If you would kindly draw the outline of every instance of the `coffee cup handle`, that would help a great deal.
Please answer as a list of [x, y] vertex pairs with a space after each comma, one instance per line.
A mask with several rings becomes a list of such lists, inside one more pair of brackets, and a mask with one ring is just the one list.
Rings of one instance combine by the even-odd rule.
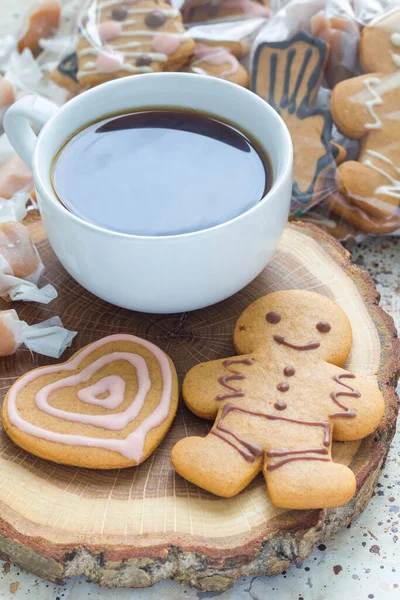
[[33, 95], [29, 95], [18, 100], [7, 111], [4, 118], [4, 129], [12, 146], [28, 166], [31, 167], [35, 148], [37, 140], [37, 136], [32, 129], [31, 123], [37, 126], [41, 129], [51, 117], [55, 115], [59, 108], [56, 104], [48, 100]]

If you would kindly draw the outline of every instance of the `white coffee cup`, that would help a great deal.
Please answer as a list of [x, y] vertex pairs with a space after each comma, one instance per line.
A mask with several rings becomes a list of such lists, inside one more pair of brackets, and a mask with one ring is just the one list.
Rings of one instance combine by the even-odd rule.
[[[246, 286], [262, 271], [274, 253], [287, 220], [292, 188], [292, 142], [287, 128], [280, 116], [261, 98], [243, 88], [220, 79], [198, 75], [178, 73], [157, 73], [120, 78], [91, 89], [69, 101], [61, 108], [42, 98], [30, 96], [20, 99], [6, 113], [4, 124], [10, 142], [26, 163], [32, 166], [34, 181], [40, 212], [52, 247], [61, 263], [76, 281], [95, 295], [113, 304], [130, 309], [155, 313], [169, 313], [198, 309], [225, 299]], [[273, 184], [266, 196], [248, 211], [227, 222], [201, 231], [169, 236], [139, 236], [108, 230], [85, 221], [67, 210], [58, 200], [52, 187], [50, 174], [53, 159], [64, 142], [89, 123], [113, 113], [130, 112], [143, 107], [189, 108], [201, 111], [232, 122], [256, 139], [269, 156], [273, 172]], [[33, 131], [30, 122], [42, 128], [37, 138]]]

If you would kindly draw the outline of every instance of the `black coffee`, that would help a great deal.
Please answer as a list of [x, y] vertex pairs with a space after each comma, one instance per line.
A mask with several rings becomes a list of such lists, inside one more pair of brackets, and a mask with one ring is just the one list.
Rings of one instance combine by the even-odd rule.
[[267, 158], [256, 143], [232, 125], [205, 114], [190, 111], [153, 109], [119, 116], [112, 116], [89, 126], [78, 133], [64, 145], [55, 160], [52, 175], [54, 189], [59, 199], [68, 210], [87, 221], [111, 230], [140, 235], [171, 235], [202, 230], [228, 221], [251, 208], [263, 198], [271, 185], [271, 172]]

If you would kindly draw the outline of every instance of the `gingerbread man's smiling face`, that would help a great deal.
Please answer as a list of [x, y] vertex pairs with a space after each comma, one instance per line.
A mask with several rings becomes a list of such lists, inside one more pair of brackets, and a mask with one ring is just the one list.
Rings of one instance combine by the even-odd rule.
[[234, 339], [235, 346], [239, 354], [247, 354], [256, 350], [265, 352], [269, 354], [290, 354], [293, 360], [298, 356], [302, 361], [306, 355], [316, 360], [324, 360], [333, 364], [342, 365], [345, 361], [351, 347], [352, 339], [351, 327], [348, 319], [344, 312], [327, 297], [302, 290], [288, 290], [273, 293], [260, 299], [251, 305], [240, 317], [235, 328]]

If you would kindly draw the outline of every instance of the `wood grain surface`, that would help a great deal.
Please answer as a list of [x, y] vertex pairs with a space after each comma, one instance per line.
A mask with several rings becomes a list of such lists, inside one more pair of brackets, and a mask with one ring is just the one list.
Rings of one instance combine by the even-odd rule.
[[[289, 225], [274, 258], [261, 275], [245, 289], [226, 301], [202, 310], [176, 315], [145, 315], [118, 308], [96, 298], [73, 281], [61, 266], [51, 250], [39, 218], [31, 215], [28, 224], [46, 267], [46, 278], [58, 289], [59, 297], [48, 306], [21, 304], [15, 306], [21, 319], [33, 324], [58, 314], [66, 327], [79, 332], [71, 348], [62, 357], [63, 362], [80, 347], [112, 333], [132, 333], [150, 340], [165, 350], [174, 361], [181, 381], [188, 369], [197, 363], [234, 354], [232, 335], [236, 320], [245, 307], [260, 296], [279, 289], [307, 289], [329, 296], [345, 310], [351, 321], [354, 337], [353, 349], [346, 366], [350, 371], [378, 380], [386, 401], [386, 415], [378, 431], [362, 442], [334, 443], [334, 459], [351, 466], [357, 477], [357, 494], [349, 504], [342, 508], [314, 511], [281, 511], [269, 502], [263, 478], [259, 477], [237, 497], [226, 500], [208, 494], [176, 475], [170, 463], [170, 449], [177, 440], [186, 435], [205, 435], [210, 425], [191, 414], [182, 403], [176, 419], [165, 440], [147, 461], [136, 468], [105, 472], [74, 468], [47, 462], [20, 450], [0, 431], [0, 551], [14, 562], [43, 577], [55, 581], [83, 573], [90, 579], [108, 587], [128, 586], [143, 587], [169, 577], [208, 590], [220, 590], [231, 586], [239, 576], [251, 574], [275, 574], [308, 555], [313, 546], [349, 523], [365, 506], [372, 493], [394, 433], [398, 404], [394, 389], [399, 366], [399, 347], [392, 320], [378, 306], [378, 294], [370, 277], [350, 264], [347, 252], [331, 238], [311, 225]], [[0, 362], [0, 398], [18, 376], [35, 367], [55, 362], [22, 349]]]

